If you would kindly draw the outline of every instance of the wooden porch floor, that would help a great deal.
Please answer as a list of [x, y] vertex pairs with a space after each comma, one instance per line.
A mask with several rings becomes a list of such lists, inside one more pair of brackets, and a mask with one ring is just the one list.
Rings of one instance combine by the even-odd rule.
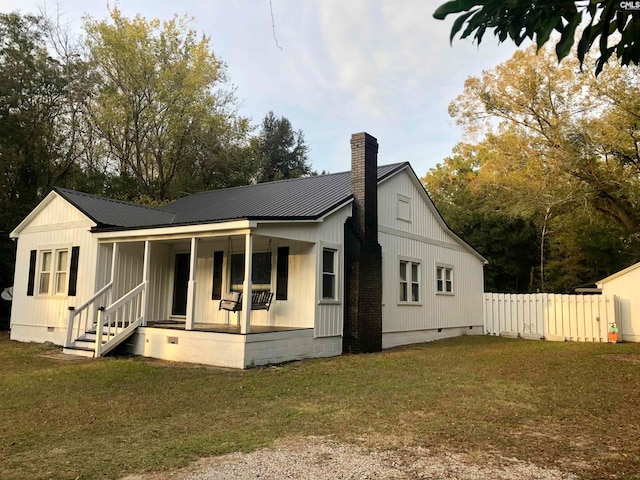
[[[240, 334], [240, 326], [233, 324], [195, 323], [193, 330], [197, 331], [217, 333], [223, 333]], [[251, 334], [301, 330], [307, 330], [313, 328], [289, 327], [267, 326], [259, 325], [250, 325]], [[185, 322], [176, 320], [163, 320], [159, 321], [151, 321], [147, 323], [147, 327], [154, 328], [160, 328], [181, 330], [185, 330]]]

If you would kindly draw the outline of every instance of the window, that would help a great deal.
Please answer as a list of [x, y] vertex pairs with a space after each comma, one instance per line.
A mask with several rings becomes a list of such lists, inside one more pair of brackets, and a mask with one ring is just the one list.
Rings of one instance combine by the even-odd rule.
[[[69, 283], [70, 257], [68, 248], [62, 249], [53, 249], [40, 251], [40, 261], [38, 275], [38, 294], [43, 296], [52, 295], [67, 295]], [[74, 273], [77, 275], [77, 266]]]
[[332, 249], [324, 248], [322, 254], [322, 299], [326, 300], [335, 299], [337, 298], [336, 291], [336, 267], [337, 251]]
[[[252, 290], [269, 290], [271, 287], [271, 252], [260, 252], [252, 254]], [[244, 254], [233, 254], [231, 257], [231, 272], [230, 276], [231, 280], [230, 291], [242, 291], [244, 279]]]
[[57, 250], [56, 253], [55, 288], [55, 294], [65, 294], [67, 289], [68, 283], [67, 276], [68, 278], [68, 260], [69, 254], [68, 250]]
[[437, 293], [448, 294], [453, 294], [453, 267], [441, 265], [436, 266]]
[[39, 286], [38, 293], [41, 295], [49, 295], [50, 293], [51, 262], [52, 251], [42, 251], [41, 254], [41, 259], [39, 281]]
[[418, 303], [420, 300], [420, 265], [419, 263], [406, 260], [400, 260], [399, 267], [400, 288], [399, 297], [400, 302], [407, 303]]

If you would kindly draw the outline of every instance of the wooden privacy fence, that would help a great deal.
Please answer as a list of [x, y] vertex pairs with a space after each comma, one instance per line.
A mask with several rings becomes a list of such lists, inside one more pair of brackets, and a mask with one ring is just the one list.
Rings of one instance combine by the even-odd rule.
[[612, 300], [602, 295], [521, 294], [508, 294], [484, 293], [484, 330], [486, 334], [542, 339], [556, 341], [607, 342], [607, 333], [609, 324], [615, 321], [615, 308]]

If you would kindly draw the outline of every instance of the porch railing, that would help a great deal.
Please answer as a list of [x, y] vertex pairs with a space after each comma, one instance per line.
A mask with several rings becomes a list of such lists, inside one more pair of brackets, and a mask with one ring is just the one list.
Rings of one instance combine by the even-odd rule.
[[93, 331], [97, 323], [98, 310], [97, 306], [107, 305], [111, 303], [112, 291], [112, 282], [109, 282], [85, 302], [78, 307], [69, 307], [69, 315], [66, 335], [65, 347], [71, 346], [74, 340], [83, 336], [88, 332]]
[[144, 302], [145, 294], [148, 282], [143, 282], [112, 304], [105, 308], [103, 307], [99, 308], [97, 314], [97, 323], [95, 345], [95, 356], [98, 357], [107, 353], [131, 335], [136, 328], [142, 324], [144, 317]]

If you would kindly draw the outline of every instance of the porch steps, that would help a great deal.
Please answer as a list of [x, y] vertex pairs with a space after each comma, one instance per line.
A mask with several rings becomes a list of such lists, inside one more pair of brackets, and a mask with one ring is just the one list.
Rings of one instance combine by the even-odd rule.
[[[65, 353], [95, 357], [103, 356], [129, 338], [143, 323], [145, 294], [148, 282], [144, 281], [105, 308], [104, 303], [108, 303], [108, 299], [104, 298], [105, 293], [112, 287], [110, 283], [77, 309], [70, 307], [66, 345], [63, 351]], [[97, 329], [100, 325], [101, 335], [101, 342], [97, 344]]]
[[[63, 348], [63, 353], [67, 354], [83, 356], [92, 358], [95, 357], [95, 352], [96, 330], [95, 329], [88, 331], [83, 335], [75, 340], [72, 345]], [[115, 337], [115, 333], [108, 334], [104, 331], [102, 338], [102, 342], [103, 344]], [[125, 328], [129, 324], [125, 323]]]
[[94, 358], [95, 356], [95, 348], [90, 348], [78, 346], [63, 347], [63, 353], [66, 354], [85, 357]]

